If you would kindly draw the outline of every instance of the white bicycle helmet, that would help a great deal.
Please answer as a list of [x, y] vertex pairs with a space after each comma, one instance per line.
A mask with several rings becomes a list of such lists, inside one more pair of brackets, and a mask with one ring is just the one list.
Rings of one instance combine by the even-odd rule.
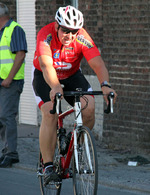
[[56, 21], [60, 24], [58, 25], [64, 26], [68, 28], [77, 29], [81, 29], [83, 25], [84, 20], [83, 18], [83, 14], [78, 10], [74, 7], [69, 5], [70, 6], [64, 7], [60, 7], [57, 11], [55, 17]]

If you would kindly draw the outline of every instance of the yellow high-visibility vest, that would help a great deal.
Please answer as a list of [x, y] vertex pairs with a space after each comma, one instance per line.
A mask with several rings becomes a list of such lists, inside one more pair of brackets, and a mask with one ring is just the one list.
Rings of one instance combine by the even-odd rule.
[[[10, 25], [11, 26], [5, 27], [3, 34], [1, 38], [0, 45], [0, 78], [5, 79], [7, 78], [11, 70], [15, 60], [16, 54], [13, 54], [10, 49], [11, 38], [13, 31], [16, 26], [20, 26], [19, 24], [13, 21], [12, 21]], [[16, 80], [24, 79], [24, 68], [25, 64], [23, 61], [23, 63], [13, 79]]]

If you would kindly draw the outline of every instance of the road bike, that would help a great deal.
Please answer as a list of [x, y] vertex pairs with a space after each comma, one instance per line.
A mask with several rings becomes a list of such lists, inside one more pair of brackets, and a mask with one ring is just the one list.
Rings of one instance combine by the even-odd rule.
[[[76, 91], [69, 91], [64, 92], [64, 96], [74, 96], [75, 100], [74, 106], [62, 112], [61, 99], [62, 94], [58, 93], [56, 94], [55, 101], [53, 108], [50, 112], [52, 114], [58, 113], [57, 136], [57, 143], [55, 151], [54, 162], [53, 160], [55, 170], [61, 178], [63, 180], [60, 182], [51, 182], [45, 186], [44, 183], [43, 164], [43, 160], [40, 152], [39, 156], [38, 169], [37, 174], [39, 178], [40, 182], [41, 195], [59, 195], [61, 191], [62, 181], [65, 179], [73, 178], [73, 187], [74, 195], [97, 195], [98, 179], [98, 165], [96, 149], [95, 142], [93, 135], [91, 131], [87, 126], [83, 126], [82, 117], [82, 110], [87, 108], [81, 108], [80, 98], [84, 98], [87, 107], [88, 101], [84, 95], [103, 95], [102, 91], [82, 91], [80, 88]], [[64, 118], [72, 113], [74, 113], [75, 118], [73, 130], [71, 130], [66, 136], [66, 131], [64, 128], [63, 122]], [[113, 102], [114, 94], [111, 92], [108, 96], [109, 103], [105, 113], [113, 113]]]

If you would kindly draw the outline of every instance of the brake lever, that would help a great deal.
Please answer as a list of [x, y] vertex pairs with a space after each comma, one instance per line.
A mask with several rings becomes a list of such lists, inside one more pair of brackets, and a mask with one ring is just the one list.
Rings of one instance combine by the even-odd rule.
[[55, 114], [56, 112], [56, 96], [54, 100], [53, 108], [54, 109], [50, 110], [50, 114]]
[[108, 96], [108, 100], [109, 102], [107, 107], [108, 108], [103, 111], [107, 114], [112, 113], [113, 113], [113, 105], [114, 93], [112, 92], [110, 92]]
[[59, 106], [56, 106], [60, 103], [60, 99], [62, 95], [61, 93], [56, 93], [54, 101], [53, 108], [54, 109], [50, 110], [50, 114], [55, 114], [57, 109], [57, 114], [59, 111], [57, 107]]

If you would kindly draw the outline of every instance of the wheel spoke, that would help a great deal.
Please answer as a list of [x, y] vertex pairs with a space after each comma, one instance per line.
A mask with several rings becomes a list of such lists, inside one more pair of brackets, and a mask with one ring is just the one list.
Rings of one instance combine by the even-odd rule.
[[98, 176], [98, 171], [97, 158], [95, 146], [94, 141], [94, 139], [89, 129], [85, 127], [81, 127], [83, 128], [79, 131], [78, 139], [77, 137], [78, 150], [77, 148], [78, 156], [78, 161], [79, 173], [77, 172], [76, 167], [75, 159], [74, 158], [73, 170], [73, 174], [74, 194], [77, 195], [95, 195], [97, 194]]

